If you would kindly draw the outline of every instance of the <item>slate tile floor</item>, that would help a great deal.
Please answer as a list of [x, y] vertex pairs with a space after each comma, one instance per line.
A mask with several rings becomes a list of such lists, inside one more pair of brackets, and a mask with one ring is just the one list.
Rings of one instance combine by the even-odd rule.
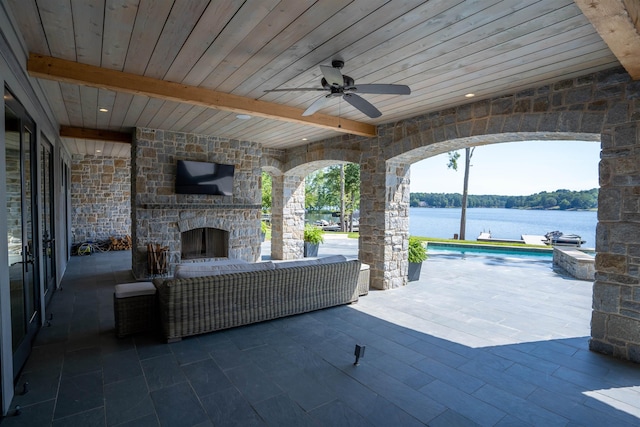
[[[548, 263], [489, 258], [431, 256], [424, 266], [421, 280], [396, 291], [371, 291], [360, 303], [195, 337], [168, 345], [150, 333], [119, 339], [115, 338], [112, 299], [113, 285], [130, 281], [130, 252], [115, 252], [72, 258], [64, 277], [63, 290], [56, 293], [48, 310], [54, 315], [50, 326], [42, 328], [16, 388], [19, 393], [27, 380], [30, 391], [13, 399], [12, 408], [20, 404], [22, 415], [5, 417], [1, 426], [344, 426], [456, 426], [595, 425], [625, 426], [640, 425], [640, 366], [587, 351], [591, 301], [591, 284], [553, 272]], [[353, 366], [355, 343], [367, 346], [359, 366]]]

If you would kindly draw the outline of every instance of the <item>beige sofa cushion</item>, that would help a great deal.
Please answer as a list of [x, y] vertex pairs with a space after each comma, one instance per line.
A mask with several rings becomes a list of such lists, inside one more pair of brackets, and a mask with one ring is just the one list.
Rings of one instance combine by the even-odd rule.
[[115, 285], [115, 298], [124, 298], [147, 295], [154, 295], [156, 292], [156, 288], [152, 282], [135, 282], [131, 283], [119, 284]]
[[347, 258], [343, 255], [330, 255], [332, 256], [322, 257], [317, 259], [319, 265], [320, 264], [326, 264], [343, 262], [347, 261]]
[[310, 265], [314, 265], [318, 264], [318, 260], [314, 258], [310, 258], [308, 259], [302, 259], [279, 262], [274, 263], [276, 269], [281, 269], [293, 267], [298, 267]]
[[265, 262], [237, 264], [217, 265], [202, 265], [190, 266], [187, 268], [183, 268], [183, 264], [178, 265], [175, 271], [174, 278], [179, 279], [199, 277], [213, 276], [232, 273], [257, 271], [274, 269], [274, 264], [269, 261]]
[[219, 257], [215, 258], [203, 260], [186, 260], [182, 261], [180, 265], [185, 266], [182, 268], [189, 268], [195, 266], [210, 266], [225, 265], [244, 264], [248, 264], [246, 260], [230, 258], [223, 257]]

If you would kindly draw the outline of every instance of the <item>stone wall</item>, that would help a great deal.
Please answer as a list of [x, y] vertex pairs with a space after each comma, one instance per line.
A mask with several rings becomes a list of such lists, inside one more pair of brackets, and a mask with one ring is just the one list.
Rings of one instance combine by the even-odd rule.
[[[147, 244], [156, 244], [168, 248], [169, 268], [167, 275], [171, 275], [176, 265], [181, 262], [181, 232], [204, 227], [217, 228], [229, 232], [228, 257], [254, 262], [259, 259], [261, 246], [260, 223], [261, 216], [260, 165], [262, 150], [259, 144], [245, 141], [231, 140], [217, 137], [159, 130], [138, 128], [133, 144], [132, 157], [132, 172], [133, 204], [132, 210], [133, 272], [137, 278], [150, 278], [147, 266]], [[235, 165], [235, 171], [232, 196], [193, 194], [176, 194], [174, 189], [177, 160], [190, 160]]]
[[595, 276], [595, 257], [586, 253], [578, 248], [555, 246], [553, 249], [553, 266], [561, 269], [565, 271], [573, 277], [582, 280], [593, 281]]
[[271, 258], [281, 260], [303, 258], [303, 234], [305, 214], [304, 205], [305, 190], [303, 177], [279, 175], [272, 177], [272, 193], [277, 196], [273, 198], [271, 213]]
[[71, 219], [73, 242], [98, 241], [108, 240], [111, 236], [120, 238], [131, 234], [131, 164], [129, 159], [104, 157], [74, 155], [71, 170]]
[[600, 168], [600, 183], [598, 219], [596, 234], [596, 280], [594, 284], [591, 349], [640, 363], [640, 81], [633, 91], [627, 89], [625, 108], [618, 108], [625, 120], [614, 123], [603, 132]]
[[371, 265], [371, 287], [378, 289], [391, 289], [407, 285], [409, 221], [409, 164], [392, 161], [387, 161], [374, 150], [368, 150], [363, 156], [361, 167], [361, 188], [359, 258], [365, 263]]

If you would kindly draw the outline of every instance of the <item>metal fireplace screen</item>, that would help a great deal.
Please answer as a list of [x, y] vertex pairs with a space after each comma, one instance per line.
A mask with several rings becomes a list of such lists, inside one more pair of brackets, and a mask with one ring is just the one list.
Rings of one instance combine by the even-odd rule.
[[228, 239], [229, 233], [224, 230], [213, 228], [198, 228], [181, 233], [181, 243], [182, 247], [181, 258], [186, 259], [209, 258], [214, 257], [228, 257]]

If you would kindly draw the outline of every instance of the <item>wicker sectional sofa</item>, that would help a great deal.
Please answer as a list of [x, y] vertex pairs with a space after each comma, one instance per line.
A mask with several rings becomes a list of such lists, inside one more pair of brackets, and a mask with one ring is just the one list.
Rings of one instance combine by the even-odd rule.
[[358, 260], [347, 260], [339, 262], [271, 263], [246, 264], [254, 271], [242, 271], [248, 267], [220, 267], [213, 273], [207, 273], [205, 266], [195, 266], [196, 274], [182, 273], [187, 278], [158, 279], [154, 281], [159, 302], [160, 319], [164, 336], [168, 342], [178, 341], [184, 337], [279, 318], [357, 301], [359, 296], [358, 286], [361, 264]]

